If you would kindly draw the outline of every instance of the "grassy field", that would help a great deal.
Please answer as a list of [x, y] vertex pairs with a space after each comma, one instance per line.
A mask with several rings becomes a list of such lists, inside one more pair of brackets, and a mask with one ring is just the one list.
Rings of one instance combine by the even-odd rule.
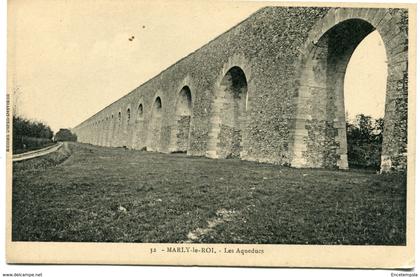
[[405, 244], [406, 184], [404, 175], [378, 175], [371, 172], [299, 169], [235, 160], [214, 160], [177, 154], [171, 155], [71, 143], [57, 152], [39, 159], [14, 164], [12, 221], [12, 236], [14, 241], [153, 242], [258, 243], [283, 244], [351, 244], [398, 245]]

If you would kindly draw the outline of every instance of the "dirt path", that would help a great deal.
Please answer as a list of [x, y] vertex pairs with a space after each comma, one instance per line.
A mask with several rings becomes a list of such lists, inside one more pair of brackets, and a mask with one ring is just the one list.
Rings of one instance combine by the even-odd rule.
[[13, 155], [13, 162], [18, 161], [20, 161], [34, 158], [42, 156], [53, 152], [59, 149], [63, 144], [64, 143], [60, 142], [55, 145], [46, 147], [45, 148], [27, 152], [20, 154]]

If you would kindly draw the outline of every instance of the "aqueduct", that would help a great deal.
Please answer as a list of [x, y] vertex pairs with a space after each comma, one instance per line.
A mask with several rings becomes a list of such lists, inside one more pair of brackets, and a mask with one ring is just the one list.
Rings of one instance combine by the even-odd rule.
[[239, 24], [173, 65], [117, 101], [97, 113], [73, 129], [81, 142], [114, 147], [125, 146], [129, 148], [163, 152], [186, 152], [190, 155], [218, 158], [232, 158], [288, 165], [295, 167], [336, 168], [346, 169], [348, 165], [344, 100], [344, 76], [350, 57], [360, 42], [374, 30], [379, 32], [386, 50], [388, 74], [387, 79], [384, 124], [384, 133], [381, 162], [382, 171], [405, 170], [407, 165], [408, 54], [408, 13], [407, 9], [391, 8], [266, 7], [261, 9]]

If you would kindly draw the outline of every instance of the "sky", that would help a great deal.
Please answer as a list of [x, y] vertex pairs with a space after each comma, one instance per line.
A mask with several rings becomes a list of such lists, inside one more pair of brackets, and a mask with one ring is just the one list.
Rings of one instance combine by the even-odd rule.
[[376, 30], [365, 38], [358, 46], [355, 50], [350, 60], [346, 71], [344, 83], [344, 90], [345, 108], [350, 120], [355, 118], [357, 114], [361, 113], [372, 116], [374, 118], [379, 118], [384, 116], [385, 106], [386, 81], [387, 75], [387, 63], [386, 52], [380, 35]]
[[[14, 35], [8, 38], [11, 44], [9, 55], [9, 79], [16, 96], [15, 106], [18, 114], [28, 118], [46, 123], [55, 131], [61, 128], [72, 128], [100, 110], [128, 93], [163, 70], [243, 20], [265, 4], [261, 2], [231, 3], [215, 1], [190, 1], [187, 7], [184, 2], [164, 1], [80, 0], [55, 1], [51, 0], [17, 0], [9, 2], [9, 33]], [[385, 89], [380, 85], [385, 82], [386, 71], [385, 56], [378, 55], [383, 47], [379, 36], [371, 35], [358, 47], [349, 65], [345, 82], [358, 85], [345, 88], [346, 109], [351, 117], [361, 112], [367, 114], [372, 113], [372, 105], [383, 107]], [[383, 116], [383, 108], [378, 108], [373, 117]], [[366, 65], [366, 57], [374, 57], [378, 60]], [[375, 76], [381, 73], [381, 62], [385, 72], [384, 76]]]

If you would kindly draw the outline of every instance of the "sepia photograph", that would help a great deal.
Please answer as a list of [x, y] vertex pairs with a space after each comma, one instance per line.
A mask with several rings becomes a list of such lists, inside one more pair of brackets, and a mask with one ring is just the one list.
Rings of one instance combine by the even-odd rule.
[[414, 266], [415, 50], [416, 5], [412, 4], [387, 4], [209, 1], [14, 0], [8, 2], [7, 103], [7, 261], [13, 263], [66, 263], [272, 266], [410, 268]]

